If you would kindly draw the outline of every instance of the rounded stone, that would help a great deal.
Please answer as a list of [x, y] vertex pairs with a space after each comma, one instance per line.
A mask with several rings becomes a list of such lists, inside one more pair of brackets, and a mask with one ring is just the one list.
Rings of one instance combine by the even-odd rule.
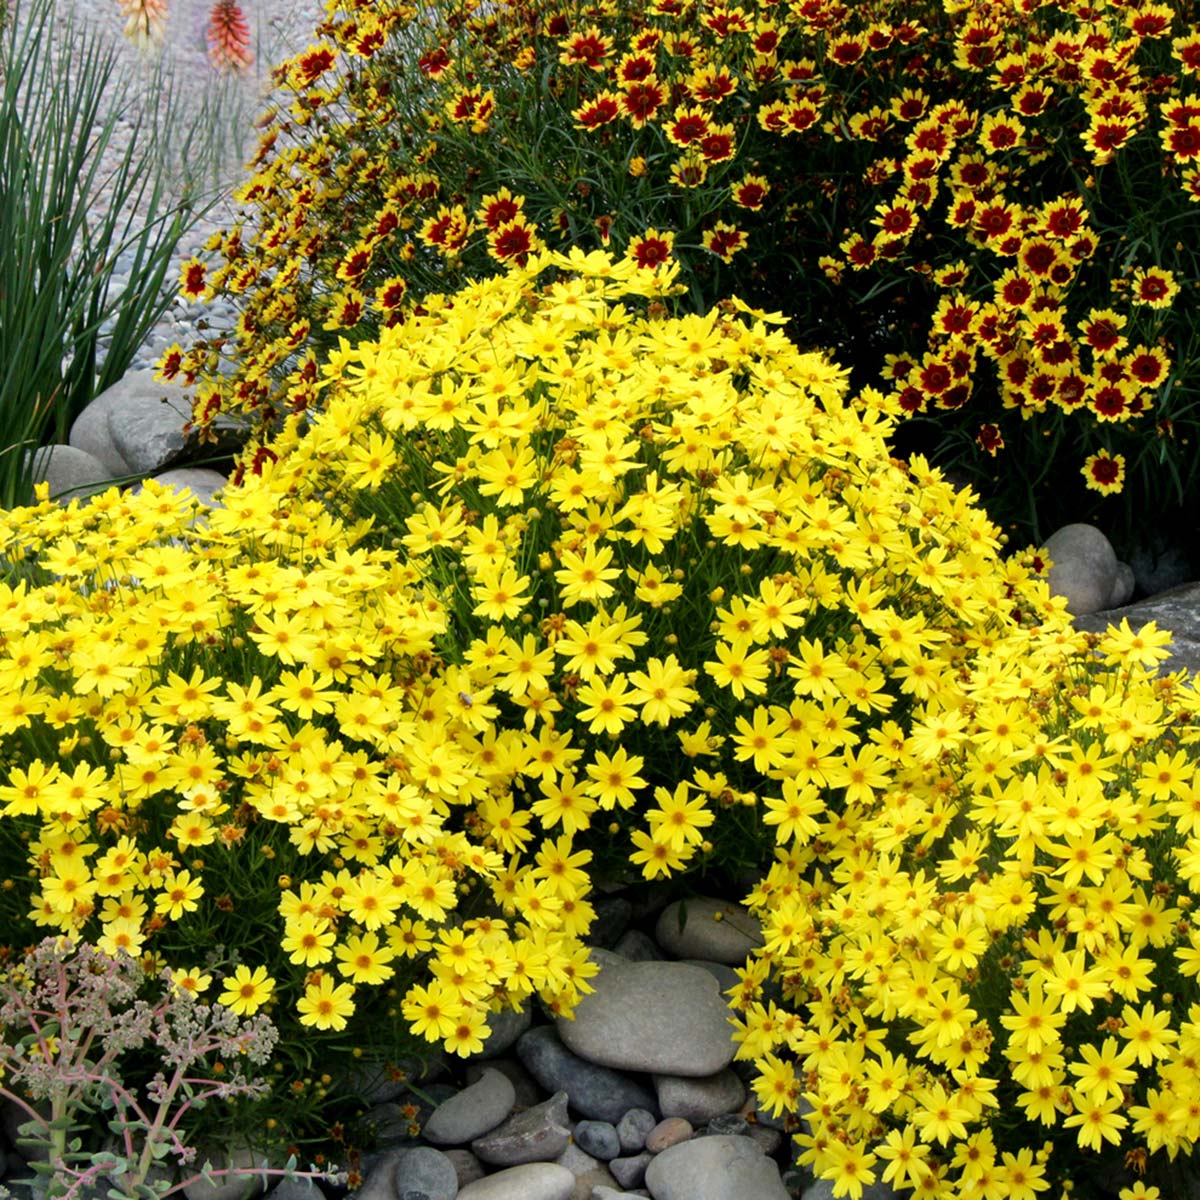
[[[87, 452], [65, 444], [54, 444], [24, 451], [31, 482], [48, 484], [50, 499], [59, 499], [65, 503], [75, 499], [82, 501], [88, 497], [107, 491], [112, 485], [112, 474], [104, 464]], [[24, 502], [32, 503], [32, 492]]]
[[652, 1153], [657, 1154], [692, 1137], [694, 1129], [690, 1122], [681, 1117], [670, 1117], [658, 1123], [645, 1137], [645, 1149]]
[[114, 478], [132, 473], [130, 466], [113, 446], [108, 427], [109, 411], [120, 404], [122, 391], [119, 383], [97, 395], [79, 414], [72, 424], [68, 438], [70, 445], [91, 455], [102, 463]]
[[746, 1088], [733, 1070], [727, 1068], [707, 1078], [691, 1078], [668, 1075], [655, 1075], [654, 1080], [660, 1110], [664, 1117], [682, 1117], [697, 1126], [723, 1115], [732, 1113], [742, 1105], [746, 1098]]
[[1067, 610], [1073, 616], [1099, 611], [1108, 607], [1118, 582], [1118, 561], [1108, 538], [1094, 526], [1076, 523], [1063, 526], [1047, 539], [1045, 548], [1053, 564], [1048, 573], [1048, 585], [1052, 595], [1065, 597]]
[[1109, 609], [1119, 608], [1127, 603], [1133, 595], [1136, 587], [1136, 578], [1132, 567], [1124, 562], [1118, 560], [1113, 590], [1105, 607]]
[[609, 1170], [616, 1181], [624, 1188], [630, 1188], [639, 1187], [645, 1178], [646, 1172], [654, 1156], [648, 1152], [643, 1152], [635, 1156], [624, 1156], [612, 1159], [608, 1164]]
[[566, 1168], [554, 1163], [540, 1162], [516, 1166], [494, 1173], [467, 1185], [458, 1193], [458, 1200], [568, 1200], [574, 1190], [576, 1177]]
[[763, 944], [761, 925], [742, 905], [709, 897], [695, 897], [671, 903], [661, 913], [655, 927], [655, 940], [667, 953], [678, 959], [693, 958], [734, 965], [742, 965], [751, 952]]
[[484, 1060], [494, 1058], [505, 1053], [531, 1025], [532, 1013], [530, 1004], [526, 1001], [517, 1011], [506, 1007], [498, 1013], [491, 1013], [488, 1018], [490, 1032], [484, 1040], [483, 1048], [472, 1057], [477, 1060]]
[[510, 1117], [502, 1124], [485, 1135], [473, 1140], [470, 1148], [481, 1161], [493, 1165], [507, 1166], [549, 1161], [558, 1157], [570, 1142], [567, 1112], [567, 1094], [561, 1091], [542, 1103]]
[[457, 1173], [453, 1164], [442, 1152], [431, 1147], [419, 1146], [403, 1154], [396, 1164], [393, 1180], [396, 1189], [402, 1196], [406, 1190], [426, 1195], [429, 1200], [455, 1200], [459, 1191]]
[[783, 1141], [783, 1136], [779, 1131], [760, 1125], [755, 1124], [748, 1127], [748, 1134], [759, 1146], [763, 1153], [772, 1156], [776, 1153]]
[[136, 472], [156, 472], [169, 465], [183, 453], [187, 439], [182, 428], [192, 417], [192, 401], [179, 383], [157, 382], [149, 372], [130, 372], [115, 386], [122, 389], [121, 399], [107, 410], [107, 429], [113, 449]]
[[749, 1122], [741, 1113], [732, 1112], [717, 1115], [710, 1119], [705, 1130], [705, 1136], [718, 1135], [728, 1135], [749, 1136], [751, 1129]]
[[495, 1069], [505, 1075], [513, 1085], [516, 1096], [515, 1109], [530, 1108], [538, 1103], [549, 1093], [560, 1090], [567, 1090], [557, 1087], [541, 1086], [518, 1059], [506, 1056], [481, 1062], [468, 1061], [464, 1073], [464, 1078], [467, 1083], [476, 1083], [488, 1069]]
[[460, 1190], [468, 1184], [484, 1177], [487, 1172], [483, 1165], [471, 1151], [461, 1148], [453, 1148], [442, 1151], [454, 1167]]
[[606, 1165], [584, 1151], [573, 1142], [555, 1161], [557, 1165], [565, 1166], [575, 1177], [576, 1182], [570, 1200], [589, 1200], [595, 1187], [600, 1186], [616, 1187], [616, 1181], [609, 1172]]
[[571, 1109], [583, 1117], [615, 1123], [631, 1108], [654, 1109], [656, 1104], [653, 1094], [640, 1084], [615, 1070], [587, 1061], [566, 1048], [552, 1025], [543, 1025], [531, 1029], [518, 1040], [516, 1052], [522, 1063], [540, 1084], [549, 1090], [567, 1092]]
[[627, 1111], [618, 1122], [616, 1127], [622, 1153], [627, 1154], [636, 1154], [645, 1148], [646, 1137], [658, 1123], [658, 1119], [648, 1109], [634, 1108]]
[[[261, 1195], [266, 1191], [266, 1182], [263, 1176], [254, 1173], [255, 1169], [269, 1167], [271, 1163], [261, 1154], [256, 1154], [245, 1146], [214, 1153], [209, 1160], [214, 1169], [236, 1168], [238, 1174], [218, 1176], [210, 1183], [200, 1178], [195, 1179], [183, 1188], [183, 1193], [187, 1200], [243, 1200]], [[197, 1170], [204, 1165], [206, 1158], [202, 1150], [196, 1157]]]
[[587, 1061], [619, 1070], [690, 1076], [709, 1076], [728, 1066], [734, 1054], [726, 1004], [713, 977], [701, 968], [674, 962], [624, 963], [614, 956], [605, 956], [603, 969], [590, 981], [594, 990], [577, 1004], [573, 1020], [559, 1018], [555, 1026], [566, 1048]]
[[[228, 479], [219, 472], [205, 468], [184, 466], [166, 470], [154, 476], [155, 481], [165, 487], [171, 487], [182, 493], [185, 489], [189, 490], [199, 503], [207, 508], [220, 507], [220, 502], [215, 499], [215, 493], [227, 487]], [[208, 522], [205, 514], [197, 514], [192, 521], [202, 526]], [[142, 487], [138, 486], [133, 489], [135, 495]]]
[[737, 1136], [714, 1136], [692, 1139], [669, 1148], [653, 1158], [646, 1171], [645, 1184], [656, 1200], [791, 1200], [782, 1182], [777, 1164], [764, 1155], [754, 1139]]
[[616, 1128], [610, 1122], [591, 1120], [584, 1120], [577, 1123], [573, 1131], [574, 1140], [583, 1151], [597, 1159], [607, 1162], [619, 1156], [622, 1149]]
[[512, 1113], [516, 1099], [515, 1090], [510, 1080], [498, 1070], [486, 1069], [478, 1080], [438, 1106], [422, 1127], [422, 1135], [435, 1145], [461, 1146], [497, 1127]]
[[395, 1200], [394, 1171], [399, 1151], [390, 1151], [381, 1156], [371, 1167], [365, 1168], [365, 1175], [361, 1186], [349, 1195], [353, 1200]]
[[613, 952], [630, 961], [641, 962], [660, 961], [664, 957], [660, 948], [649, 936], [637, 929], [629, 929], [619, 938], [613, 947]]
[[[809, 1183], [800, 1194], [802, 1200], [837, 1200], [833, 1190], [833, 1182], [821, 1179]], [[860, 1200], [898, 1200], [898, 1194], [890, 1184], [882, 1181], [863, 1187]]]
[[628, 926], [632, 913], [632, 906], [626, 898], [618, 896], [610, 896], [597, 898], [593, 903], [595, 917], [588, 933], [589, 944], [610, 948], [620, 937]]

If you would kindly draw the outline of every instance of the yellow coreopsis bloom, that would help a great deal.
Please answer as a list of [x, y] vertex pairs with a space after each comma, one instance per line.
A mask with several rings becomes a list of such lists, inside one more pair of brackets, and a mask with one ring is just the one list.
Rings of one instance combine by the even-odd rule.
[[322, 1030], [329, 1029], [340, 1031], [346, 1027], [347, 1019], [355, 1012], [354, 989], [350, 984], [336, 984], [331, 976], [323, 974], [318, 982], [308, 986], [303, 997], [296, 1003], [302, 1025], [310, 1025]]
[[345, 943], [337, 947], [338, 969], [354, 983], [377, 985], [392, 977], [394, 970], [389, 964], [397, 952], [389, 945], [381, 945], [377, 934], [368, 932], [361, 935], [352, 935], [346, 939]]
[[219, 1002], [229, 1008], [238, 1016], [250, 1016], [271, 998], [275, 984], [264, 966], [258, 966], [252, 970], [244, 964], [240, 964], [226, 981], [222, 993], [218, 998]]
[[647, 724], [667, 725], [671, 720], [688, 712], [698, 698], [698, 694], [692, 686], [696, 672], [684, 670], [674, 654], [670, 654], [665, 660], [655, 657], [648, 661], [644, 672], [632, 672], [629, 678], [635, 689], [630, 697], [631, 701], [642, 705], [640, 717]]
[[200, 898], [205, 890], [200, 880], [192, 878], [188, 870], [178, 871], [168, 871], [162, 882], [162, 890], [155, 900], [155, 912], [161, 916], [165, 916], [172, 920], [178, 920], [184, 913], [197, 911]]
[[646, 817], [653, 839], [666, 842], [670, 847], [681, 849], [687, 845], [700, 846], [705, 838], [701, 830], [712, 825], [715, 820], [715, 814], [707, 808], [703, 792], [692, 800], [688, 799], [689, 784], [681, 782], [675, 788], [673, 793], [662, 787], [655, 789], [655, 800], [657, 807], [648, 810]]
[[332, 928], [329, 921], [312, 913], [306, 913], [287, 922], [284, 936], [280, 946], [288, 955], [291, 962], [311, 968], [328, 961], [332, 956], [332, 946], [336, 939], [336, 932]]

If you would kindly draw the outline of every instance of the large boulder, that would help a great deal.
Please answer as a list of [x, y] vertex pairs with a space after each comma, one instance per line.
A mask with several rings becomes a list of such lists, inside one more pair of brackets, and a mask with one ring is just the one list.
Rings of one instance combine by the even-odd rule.
[[1171, 656], [1159, 666], [1160, 675], [1186, 669], [1193, 674], [1200, 673], [1200, 582], [1191, 582], [1133, 604], [1076, 618], [1074, 624], [1080, 629], [1101, 634], [1110, 624], [1117, 625], [1125, 618], [1135, 630], [1153, 620], [1160, 629], [1172, 632]]
[[[27, 464], [31, 462], [31, 479], [34, 484], [44, 482], [49, 484], [50, 498], [68, 503], [74, 499], [83, 500], [90, 496], [107, 491], [112, 484], [112, 473], [102, 461], [87, 452], [69, 445], [55, 444], [25, 452]], [[32, 504], [32, 493], [25, 501]]]
[[1107, 537], [1096, 527], [1084, 524], [1071, 524], [1058, 529], [1044, 544], [1052, 563], [1048, 576], [1048, 584], [1052, 594], [1066, 598], [1068, 611], [1073, 617], [1116, 607], [1127, 602], [1133, 593], [1134, 578], [1132, 569], [1119, 561]]
[[729, 1011], [714, 977], [701, 967], [677, 962], [627, 962], [618, 956], [593, 949], [592, 956], [603, 963], [601, 971], [590, 981], [594, 990], [577, 1004], [573, 1019], [559, 1018], [555, 1028], [567, 1049], [586, 1061], [620, 1070], [695, 1077], [711, 1076], [730, 1064], [735, 1050], [728, 1021]]
[[232, 454], [246, 442], [248, 425], [222, 416], [213, 424], [218, 436], [218, 443], [201, 446], [193, 435], [182, 431], [192, 415], [192, 395], [179, 384], [156, 381], [152, 371], [134, 369], [95, 398], [74, 421], [69, 436], [69, 444], [90, 454], [110, 468], [110, 475], [153, 474], [170, 465]]

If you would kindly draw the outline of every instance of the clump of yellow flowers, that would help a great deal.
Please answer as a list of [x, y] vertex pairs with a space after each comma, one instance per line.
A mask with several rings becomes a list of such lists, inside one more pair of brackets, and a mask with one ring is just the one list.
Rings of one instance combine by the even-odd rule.
[[672, 317], [674, 270], [578, 252], [537, 254], [507, 275], [426, 300], [419, 313], [329, 358], [314, 405], [245, 456], [245, 476], [196, 524], [184, 498], [163, 489], [18, 510], [0, 520], [0, 547], [13, 573], [0, 594], [0, 726], [8, 759], [0, 829], [30, 870], [29, 920], [165, 960], [194, 991], [213, 982], [197, 962], [214, 939], [238, 949], [218, 998], [243, 1013], [276, 999], [313, 1030], [343, 1030], [408, 962], [396, 1009], [418, 1035], [465, 1055], [480, 1047], [490, 1015], [531, 995], [568, 1016], [596, 971], [585, 952], [593, 878], [761, 875], [747, 899], [766, 935], [731, 996], [739, 1055], [756, 1061], [762, 1107], [807, 1114], [804, 1160], [848, 1196], [880, 1176], [923, 1197], [1032, 1197], [1050, 1184], [1060, 1150], [1180, 1151], [1200, 1132], [1199, 937], [1190, 932], [1188, 886], [1200, 876], [1200, 811], [1191, 746], [1196, 693], [1181, 677], [1155, 678], [1165, 636], [1152, 629], [1076, 634], [1032, 554], [999, 558], [999, 533], [977, 506], [921, 460], [892, 460], [884, 442], [896, 416], [879, 393], [848, 398], [845, 374], [820, 354], [799, 352], [764, 315], [731, 300], [706, 313]]

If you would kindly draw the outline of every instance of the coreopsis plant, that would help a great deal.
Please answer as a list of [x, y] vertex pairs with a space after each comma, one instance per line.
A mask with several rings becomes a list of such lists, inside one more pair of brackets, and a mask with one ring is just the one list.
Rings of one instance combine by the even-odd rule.
[[[694, 311], [731, 292], [783, 310], [799, 343], [833, 347], [860, 385], [880, 380], [917, 424], [907, 431], [980, 480], [997, 517], [1037, 541], [1065, 518], [1101, 512], [1109, 523], [1184, 502], [1195, 482], [1194, 339], [1178, 298], [1196, 271], [1185, 228], [1199, 193], [1194, 88], [1200, 34], [1185, 8], [1151, 3], [976, 5], [947, 0], [851, 6], [827, 0], [780, 6], [658, 0], [590, 9], [525, 3], [464, 7], [336, 4], [310, 47], [276, 69], [280, 91], [242, 197], [248, 221], [213, 241], [214, 262], [195, 264], [184, 285], [191, 295], [224, 294], [244, 307], [237, 327], [164, 359], [164, 372], [201, 380], [195, 418], [204, 429], [221, 409], [255, 410], [267, 424], [312, 399], [318, 367], [338, 337], [371, 337], [426, 295], [566, 243], [627, 253], [646, 266], [670, 257], [680, 264]], [[1111, 500], [1127, 476], [1136, 501]], [[217, 373], [220, 357], [233, 358], [232, 374]]]
[[491, 889], [504, 920], [537, 919], [560, 901], [586, 915], [589, 875], [620, 879], [624, 863], [648, 879], [761, 873], [746, 902], [763, 919], [764, 943], [732, 991], [740, 1056], [755, 1061], [761, 1107], [807, 1115], [802, 1161], [851, 1197], [877, 1177], [926, 1197], [1034, 1196], [1095, 1160], [1115, 1178], [1125, 1169], [1164, 1177], [1196, 1136], [1200, 942], [1188, 922], [1200, 837], [1195, 821], [1195, 688], [1180, 676], [1154, 677], [1169, 635], [1124, 625], [1099, 638], [1075, 632], [1039, 576], [1047, 564], [1031, 555], [1000, 561], [998, 529], [924, 462], [890, 459], [884, 441], [897, 414], [880, 392], [848, 400], [844, 375], [820, 355], [800, 353], [763, 315], [733, 301], [698, 317], [654, 316], [676, 273], [580, 252], [540, 255], [505, 279], [426, 300], [424, 314], [386, 329], [378, 343], [341, 347], [317, 384], [324, 399], [249, 460], [350, 521], [367, 520], [439, 597], [448, 620], [437, 650], [457, 709], [480, 723], [487, 763], [502, 783], [478, 803], [475, 830], [505, 858]]
[[894, 418], [879, 392], [849, 403], [844, 373], [736, 303], [683, 319], [664, 315], [678, 269], [577, 253], [532, 257], [524, 269], [426, 302], [424, 311], [358, 348], [345, 343], [317, 382], [324, 401], [246, 454], [219, 507], [197, 525], [187, 497], [155, 485], [62, 508], [47, 501], [2, 516], [0, 543], [10, 574], [0, 593], [0, 729], [7, 766], [0, 788], [4, 925], [22, 942], [48, 930], [130, 953], [244, 1017], [268, 1011], [280, 1030], [281, 1088], [304, 1090], [317, 1045], [331, 1063], [348, 1043], [396, 1060], [415, 1038], [461, 1055], [480, 1049], [492, 1013], [535, 996], [552, 1012], [569, 1015], [595, 969], [585, 952], [593, 876], [619, 882], [703, 871], [716, 881], [772, 864], [778, 838], [842, 827], [845, 803], [869, 803], [892, 783], [931, 698], [993, 646], [1023, 654], [1031, 625], [1071, 638], [1033, 563], [999, 561], [996, 527], [924, 462], [893, 462], [884, 443]]
[[[1196, 1067], [1200, 1046], [1200, 938], [1192, 919], [1198, 862], [1196, 688], [1181, 675], [1156, 675], [1169, 634], [1123, 624], [1084, 638], [1032, 635], [1019, 655], [1014, 641], [983, 651], [959, 678], [931, 681], [889, 785], [842, 808], [842, 820], [782, 836], [775, 869], [747, 900], [765, 923], [765, 949], [742, 973], [739, 1055], [759, 1063], [759, 1102], [772, 1111], [806, 1113], [802, 1160], [835, 1183], [836, 1194], [856, 1196], [877, 1178], [921, 1196], [1032, 1196], [1060, 1183], [1091, 1177], [1090, 1187], [1131, 1185], [1127, 1195], [1178, 1195], [1186, 1184], [1174, 1161], [1191, 1153], [1200, 1130]], [[768, 979], [783, 986], [779, 1004], [762, 995]]]
[[[535, 990], [568, 1009], [588, 971], [581, 946], [556, 908], [531, 924], [495, 921], [487, 888], [502, 860], [472, 832], [466, 816], [484, 790], [485, 763], [470, 751], [474, 717], [460, 722], [451, 709], [459, 690], [440, 676], [433, 647], [447, 620], [438, 597], [391, 553], [358, 547], [364, 528], [344, 526], [317, 501], [299, 502], [251, 475], [247, 488], [230, 488], [202, 532], [192, 528], [190, 498], [149, 484], [137, 495], [108, 494], [65, 508], [48, 501], [3, 514], [4, 754], [0, 801], [1, 908], [10, 953], [50, 931], [140, 959], [150, 974], [169, 968], [176, 985], [245, 1017], [270, 1012], [278, 1026], [271, 1122], [252, 1126], [288, 1146], [303, 1142], [285, 1117], [304, 1121], [308, 1141], [329, 1142], [322, 1118], [358, 1057], [396, 1069], [424, 1045], [400, 1015], [454, 1053], [480, 1048], [490, 1012]], [[515, 957], [530, 964], [526, 979], [506, 984]], [[419, 977], [424, 1002], [414, 1014], [408, 988]]]

